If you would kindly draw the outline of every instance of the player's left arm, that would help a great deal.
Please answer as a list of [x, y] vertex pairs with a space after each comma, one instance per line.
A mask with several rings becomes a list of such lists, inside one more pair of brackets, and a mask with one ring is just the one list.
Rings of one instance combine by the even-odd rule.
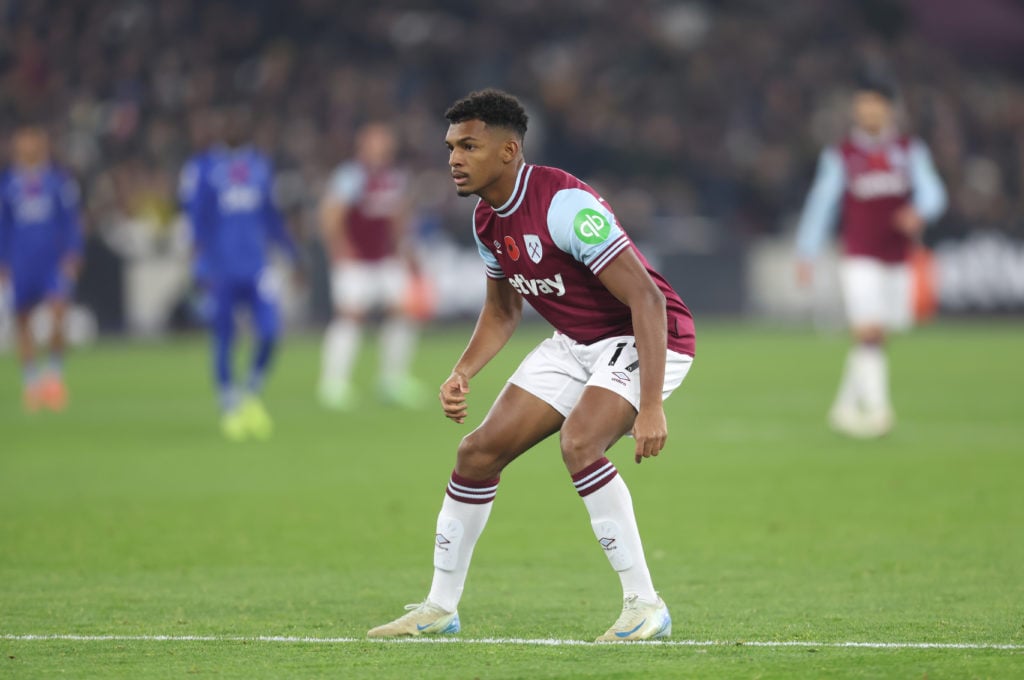
[[80, 212], [80, 193], [77, 182], [69, 176], [63, 176], [58, 190], [58, 202], [62, 218], [61, 222], [63, 242], [61, 268], [65, 277], [72, 282], [76, 280], [81, 268], [84, 245], [83, 230]]
[[643, 458], [657, 456], [664, 447], [667, 439], [667, 422], [663, 407], [663, 394], [667, 349], [667, 317], [665, 296], [652, 279], [632, 248], [626, 248], [603, 269], [598, 276], [603, 285], [618, 299], [630, 308], [639, 362], [641, 395], [639, 407], [632, 431], [636, 443], [635, 460], [639, 464]]
[[929, 223], [935, 221], [944, 213], [947, 203], [947, 194], [942, 181], [935, 167], [930, 153], [926, 145], [920, 140], [915, 139], [911, 142], [908, 153], [908, 167], [911, 181], [912, 199], [894, 214], [895, 227], [912, 238], [918, 238]]

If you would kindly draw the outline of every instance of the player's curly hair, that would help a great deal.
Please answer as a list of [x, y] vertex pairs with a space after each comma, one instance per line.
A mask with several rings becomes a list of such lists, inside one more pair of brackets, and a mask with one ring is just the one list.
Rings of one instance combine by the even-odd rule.
[[450, 123], [459, 123], [471, 120], [479, 120], [490, 126], [504, 127], [515, 131], [520, 138], [524, 138], [527, 130], [528, 117], [523, 107], [515, 97], [498, 89], [490, 88], [473, 92], [456, 102], [446, 111], [445, 116]]

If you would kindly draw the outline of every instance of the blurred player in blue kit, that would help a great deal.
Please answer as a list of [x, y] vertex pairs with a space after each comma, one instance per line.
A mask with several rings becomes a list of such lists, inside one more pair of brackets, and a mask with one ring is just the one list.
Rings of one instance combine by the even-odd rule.
[[[16, 320], [18, 352], [23, 374], [23, 399], [26, 410], [35, 411], [44, 407], [58, 412], [66, 406], [68, 395], [63, 378], [64, 338], [64, 320], [82, 260], [82, 231], [79, 215], [79, 192], [75, 180], [51, 161], [48, 136], [42, 128], [26, 125], [15, 132], [12, 141], [13, 165], [0, 176], [0, 283], [10, 284]], [[30, 323], [33, 312], [41, 305], [47, 305], [52, 315], [48, 363], [43, 367], [38, 364]]]
[[[186, 203], [193, 229], [197, 265], [212, 292], [213, 306], [211, 325], [214, 343], [214, 370], [222, 414], [221, 430], [229, 440], [238, 441], [251, 437], [262, 439], [271, 436], [273, 424], [259, 396], [281, 331], [275, 284], [269, 270], [269, 247], [275, 243], [297, 266], [298, 254], [273, 196], [273, 171], [269, 160], [249, 143], [250, 115], [246, 109], [234, 108], [225, 117], [224, 146], [213, 148], [193, 163], [194, 191]], [[232, 375], [232, 356], [236, 332], [235, 313], [238, 307], [248, 308], [255, 331], [255, 344], [248, 377], [241, 389], [235, 385]]]

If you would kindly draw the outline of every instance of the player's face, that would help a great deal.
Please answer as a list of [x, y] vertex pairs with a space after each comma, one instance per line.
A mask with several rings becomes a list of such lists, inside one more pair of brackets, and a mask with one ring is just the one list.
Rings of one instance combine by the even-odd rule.
[[363, 162], [373, 167], [381, 167], [389, 165], [396, 155], [397, 141], [391, 129], [383, 125], [370, 125], [363, 130], [358, 141], [358, 153]]
[[450, 124], [445, 141], [450, 153], [449, 158], [449, 165], [457, 193], [461, 196], [477, 194], [489, 187], [500, 178], [507, 165], [503, 155], [507, 153], [505, 142], [508, 135], [506, 131], [490, 128], [480, 120], [471, 120]]
[[22, 166], [36, 166], [45, 162], [48, 155], [48, 141], [45, 133], [41, 130], [34, 128], [29, 128], [16, 132], [12, 144], [13, 157], [16, 164]]
[[853, 113], [854, 123], [859, 127], [872, 134], [877, 134], [889, 127], [892, 119], [892, 106], [887, 98], [875, 92], [863, 91], [855, 95], [853, 103]]

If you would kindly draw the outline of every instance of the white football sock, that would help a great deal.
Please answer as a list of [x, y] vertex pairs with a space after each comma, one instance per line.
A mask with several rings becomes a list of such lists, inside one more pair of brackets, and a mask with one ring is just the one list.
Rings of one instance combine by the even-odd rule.
[[394, 317], [386, 321], [383, 325], [380, 332], [380, 375], [382, 383], [386, 385], [397, 385], [407, 377], [417, 337], [417, 329], [414, 323], [404, 317]]
[[864, 409], [869, 413], [884, 413], [891, 411], [891, 404], [890, 400], [887, 357], [883, 346], [863, 344], [856, 348], [860, 389], [860, 395]]
[[574, 485], [582, 498], [591, 518], [592, 527], [613, 568], [618, 572], [625, 597], [636, 595], [642, 600], [655, 603], [658, 598], [647, 566], [628, 488], [612, 463], [604, 457], [573, 476]]
[[461, 598], [471, 559], [475, 546], [485, 526], [492, 508], [499, 479], [479, 481], [465, 479], [453, 472], [438, 518], [435, 538], [433, 582], [427, 599], [450, 613], [455, 611]]
[[845, 359], [843, 371], [838, 390], [833, 405], [833, 409], [840, 410], [856, 409], [858, 405], [860, 388], [857, 361], [857, 347], [850, 349]]
[[321, 384], [322, 388], [336, 387], [348, 384], [350, 380], [352, 368], [359, 345], [362, 329], [361, 324], [347, 319], [336, 319], [328, 326], [325, 336], [322, 351]]

